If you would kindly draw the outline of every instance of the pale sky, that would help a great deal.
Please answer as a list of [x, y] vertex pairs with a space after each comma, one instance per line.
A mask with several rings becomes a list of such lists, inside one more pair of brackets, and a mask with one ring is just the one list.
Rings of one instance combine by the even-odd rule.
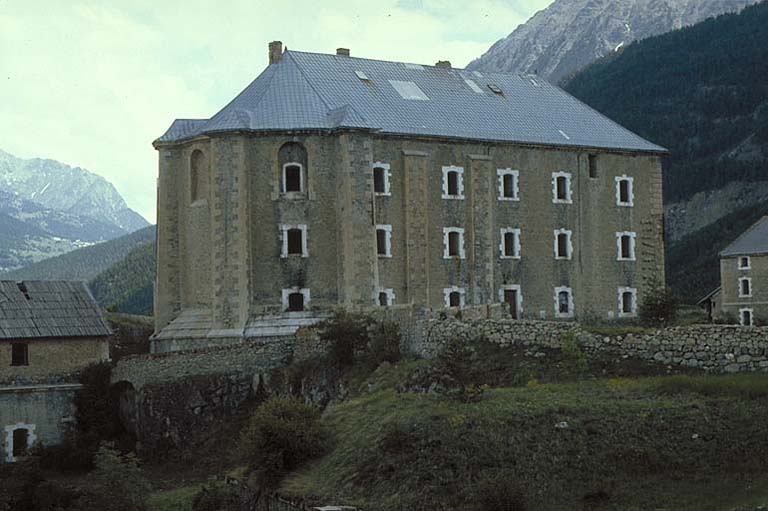
[[462, 67], [539, 10], [545, 8], [553, 0], [373, 0], [369, 1], [317, 0], [250, 1], [242, 0], [197, 1], [193, 0], [0, 0], [0, 148], [21, 158], [49, 158], [85, 168], [110, 180], [133, 208], [154, 223], [157, 154], [150, 144], [177, 118], [209, 118], [253, 80], [267, 64], [267, 42], [280, 39], [290, 49], [333, 54], [338, 46], [350, 48], [352, 56], [429, 64], [449, 59], [455, 67]]

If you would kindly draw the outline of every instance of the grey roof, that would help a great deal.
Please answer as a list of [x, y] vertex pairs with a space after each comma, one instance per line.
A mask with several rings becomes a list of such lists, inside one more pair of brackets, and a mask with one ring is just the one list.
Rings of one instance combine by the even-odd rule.
[[0, 281], [0, 340], [8, 340], [42, 338], [85, 337], [109, 336], [111, 332], [96, 302], [83, 282], [46, 281]]
[[765, 216], [753, 225], [720, 253], [721, 257], [757, 254], [768, 254], [768, 216]]
[[[664, 148], [647, 141], [600, 114], [557, 87], [536, 76], [512, 74], [471, 72], [463, 70], [286, 50], [280, 62], [269, 66], [231, 102], [209, 120], [177, 120], [157, 142], [173, 142], [203, 134], [230, 131], [332, 130], [342, 128], [368, 129], [388, 134], [416, 135], [574, 147], [587, 147], [648, 152], [667, 152]], [[428, 99], [406, 99], [397, 90], [398, 82], [413, 82]], [[494, 93], [489, 86], [497, 86], [501, 94]]]

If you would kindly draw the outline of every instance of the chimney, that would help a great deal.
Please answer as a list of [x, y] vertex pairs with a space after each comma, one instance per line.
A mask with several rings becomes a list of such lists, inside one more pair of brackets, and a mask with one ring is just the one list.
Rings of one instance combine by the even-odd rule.
[[435, 65], [435, 67], [440, 68], [447, 69], [452, 69], [451, 62], [446, 60], [446, 61], [440, 60], [442, 61], [438, 61]]
[[350, 50], [347, 48], [337, 48], [336, 53], [336, 55], [340, 56], [344, 56], [349, 57], [350, 55]]
[[269, 65], [279, 63], [282, 58], [283, 49], [281, 41], [273, 41], [269, 43]]

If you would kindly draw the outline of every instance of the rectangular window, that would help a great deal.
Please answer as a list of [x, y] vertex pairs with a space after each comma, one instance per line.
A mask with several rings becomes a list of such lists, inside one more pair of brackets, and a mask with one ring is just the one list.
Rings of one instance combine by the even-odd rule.
[[635, 250], [636, 244], [636, 233], [632, 232], [616, 232], [617, 240], [617, 261], [636, 261], [636, 256]]
[[633, 186], [633, 178], [623, 175], [615, 178], [616, 184], [616, 203], [618, 206], [629, 207], [633, 206], [634, 199]]
[[297, 163], [289, 163], [284, 165], [283, 170], [283, 188], [285, 193], [298, 192], [303, 192], [303, 178], [302, 165]]
[[444, 295], [445, 306], [453, 308], [453, 307], [460, 308], [464, 307], [465, 303], [465, 289], [453, 286], [453, 287], [443, 289]]
[[497, 174], [499, 181], [498, 199], [504, 201], [519, 201], [519, 171], [507, 168], [505, 169], [497, 169]]
[[520, 258], [520, 229], [506, 228], [502, 228], [500, 232], [501, 236], [500, 251], [500, 256], [502, 259], [515, 258]]
[[553, 203], [560, 204], [568, 204], [572, 203], [571, 173], [565, 172], [556, 172], [552, 174], [553, 196]]
[[588, 157], [589, 177], [594, 179], [598, 177], [597, 159], [597, 155], [591, 154]]
[[574, 308], [572, 290], [570, 287], [556, 287], [554, 296], [555, 302], [555, 317], [560, 318], [571, 318], [574, 314]]
[[464, 241], [464, 229], [460, 228], [451, 227], [443, 229], [444, 239], [444, 258], [449, 259], [456, 258], [465, 259]]
[[283, 258], [294, 256], [308, 257], [307, 225], [303, 224], [281, 224], [279, 227], [282, 241], [281, 256]]
[[636, 298], [637, 292], [635, 288], [625, 287], [618, 288], [618, 307], [619, 317], [632, 317], [636, 316], [637, 310], [637, 302]]
[[11, 366], [25, 366], [29, 365], [28, 350], [28, 343], [11, 343]]
[[25, 456], [27, 453], [29, 445], [29, 430], [25, 428], [18, 428], [12, 431], [12, 443], [13, 441], [12, 454], [12, 458], [19, 458]]
[[740, 326], [753, 326], [754, 324], [753, 313], [753, 309], [748, 309], [740, 309], [739, 313], [740, 317]]
[[572, 256], [573, 247], [572, 244], [572, 231], [563, 229], [559, 229], [554, 231], [555, 238], [554, 243], [555, 259], [571, 260]]
[[377, 305], [382, 307], [386, 307], [394, 305], [394, 301], [395, 297], [393, 289], [380, 289], [377, 296]]
[[392, 225], [376, 225], [376, 237], [377, 255], [380, 257], [391, 257], [391, 239]]
[[310, 290], [306, 288], [293, 287], [293, 288], [282, 289], [282, 300], [283, 310], [286, 312], [301, 312], [307, 310], [310, 302]]
[[746, 256], [739, 258], [739, 269], [746, 270], [751, 269], [751, 262], [750, 257]]
[[751, 297], [752, 295], [751, 278], [747, 277], [743, 277], [739, 279], [739, 297]]
[[464, 199], [464, 191], [463, 174], [464, 170], [462, 167], [450, 166], [442, 166], [443, 180], [443, 191], [442, 198], [447, 199]]
[[387, 196], [391, 195], [390, 186], [390, 165], [380, 162], [375, 162], [373, 168], [374, 193], [377, 195]]

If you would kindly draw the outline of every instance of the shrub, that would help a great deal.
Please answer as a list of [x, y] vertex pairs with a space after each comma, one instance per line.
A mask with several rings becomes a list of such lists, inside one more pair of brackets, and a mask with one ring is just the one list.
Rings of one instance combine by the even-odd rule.
[[400, 328], [396, 323], [389, 321], [383, 321], [370, 327], [369, 334], [369, 365], [371, 369], [374, 369], [384, 362], [395, 363], [402, 359], [401, 346], [401, 339]]
[[588, 357], [581, 348], [575, 335], [571, 331], [563, 336], [562, 343], [563, 362], [564, 370], [571, 375], [576, 376], [581, 376], [588, 372], [589, 368]]
[[209, 486], [204, 486], [195, 496], [192, 503], [192, 511], [239, 511], [240, 507], [240, 499], [236, 487], [222, 483]]
[[356, 352], [366, 349], [369, 340], [368, 333], [372, 320], [365, 315], [338, 310], [328, 319], [322, 322], [318, 326], [320, 340], [329, 344], [328, 355], [332, 364], [340, 368], [348, 368], [354, 364]]
[[33, 496], [35, 489], [43, 480], [39, 465], [33, 457], [11, 464], [0, 463], [0, 511], [31, 511], [33, 507]]
[[93, 457], [94, 451], [90, 448], [85, 446], [79, 445], [74, 435], [70, 434], [65, 437], [62, 443], [52, 446], [45, 446], [41, 443], [37, 443], [32, 452], [36, 456], [38, 457], [41, 468], [48, 470], [69, 471], [84, 471], [93, 468]]
[[117, 416], [110, 391], [111, 364], [105, 362], [87, 366], [80, 375], [80, 382], [83, 386], [75, 393], [74, 402], [76, 407], [77, 443], [79, 448], [90, 449], [93, 453], [97, 450], [101, 442], [115, 439], [122, 431], [122, 427]]
[[263, 488], [273, 488], [289, 472], [297, 468], [307, 461], [317, 457], [325, 452], [328, 436], [321, 424], [319, 411], [295, 399], [271, 398], [258, 408], [251, 418], [242, 436], [242, 451], [246, 457], [250, 472], [256, 477], [257, 484]]
[[91, 476], [94, 485], [75, 501], [71, 511], [88, 511], [96, 509], [103, 511], [142, 511], [147, 509], [146, 500], [150, 490], [150, 485], [144, 477], [139, 465], [137, 457], [132, 453], [123, 456], [109, 444], [102, 444], [94, 456], [95, 469]]
[[658, 281], [651, 282], [650, 291], [644, 298], [640, 305], [639, 314], [640, 319], [647, 325], [662, 326], [673, 323], [676, 319], [679, 306], [679, 301], [671, 289]]

